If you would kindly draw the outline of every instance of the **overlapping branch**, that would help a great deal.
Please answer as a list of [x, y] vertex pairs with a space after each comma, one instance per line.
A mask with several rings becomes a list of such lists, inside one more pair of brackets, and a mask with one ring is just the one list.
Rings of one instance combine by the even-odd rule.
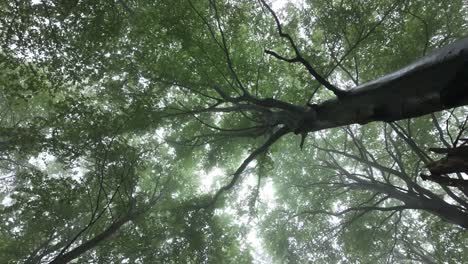
[[259, 0], [261, 3], [269, 12], [273, 17], [275, 21], [278, 32], [281, 37], [287, 39], [290, 45], [294, 49], [295, 57], [291, 59], [286, 58], [280, 55], [273, 51], [265, 49], [265, 53], [273, 56], [278, 59], [291, 63], [301, 63], [314, 78], [321, 84], [326, 88], [334, 93], [337, 97], [341, 97], [346, 95], [345, 91], [341, 90], [329, 82], [316, 71], [312, 66], [302, 55], [299, 49], [295, 43], [293, 39], [289, 34], [284, 32], [281, 24], [278, 17], [273, 9], [263, 0]]
[[220, 188], [214, 195], [212, 199], [208, 203], [194, 206], [195, 209], [207, 209], [213, 207], [219, 198], [225, 193], [232, 189], [238, 181], [240, 177], [249, 164], [260, 155], [266, 152], [274, 143], [278, 141], [281, 137], [290, 132], [287, 127], [283, 127], [278, 130], [262, 145], [249, 154], [249, 155], [242, 163], [233, 174], [233, 175], [229, 183]]

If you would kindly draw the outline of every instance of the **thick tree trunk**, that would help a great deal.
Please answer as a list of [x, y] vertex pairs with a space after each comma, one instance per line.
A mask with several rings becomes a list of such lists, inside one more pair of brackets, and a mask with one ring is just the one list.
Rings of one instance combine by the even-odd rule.
[[309, 132], [352, 124], [363, 124], [374, 121], [394, 121], [409, 118], [416, 117], [454, 107], [468, 104], [468, 38], [465, 38], [436, 51], [429, 55], [424, 57], [400, 70], [373, 81], [364, 84], [350, 90], [346, 96], [324, 102], [315, 107], [316, 113], [311, 113], [315, 116], [308, 117], [297, 132]]
[[435, 201], [432, 199], [423, 199], [423, 204], [421, 209], [438, 216], [450, 223], [457, 225], [466, 229], [468, 229], [468, 213], [467, 213], [454, 206], [443, 201]]

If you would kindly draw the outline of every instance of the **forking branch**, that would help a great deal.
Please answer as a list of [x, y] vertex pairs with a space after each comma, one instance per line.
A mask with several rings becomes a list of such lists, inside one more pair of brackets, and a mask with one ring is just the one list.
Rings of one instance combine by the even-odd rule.
[[265, 49], [265, 53], [273, 56], [278, 59], [291, 63], [301, 63], [314, 78], [321, 84], [326, 88], [334, 93], [338, 97], [342, 97], [346, 95], [346, 92], [338, 88], [329, 82], [317, 72], [307, 60], [302, 56], [300, 51], [292, 38], [289, 34], [284, 32], [281, 24], [278, 17], [272, 8], [263, 0], [259, 0], [261, 3], [269, 12], [273, 17], [275, 21], [279, 35], [283, 38], [287, 39], [294, 51], [295, 57], [291, 59], [286, 58], [282, 56], [271, 50]]
[[239, 179], [242, 174], [250, 163], [256, 158], [260, 155], [264, 153], [277, 141], [283, 136], [290, 132], [287, 127], [282, 127], [272, 134], [266, 142], [262, 145], [253, 151], [242, 163], [233, 174], [231, 181], [219, 189], [214, 195], [210, 201], [205, 204], [199, 205], [194, 206], [195, 209], [208, 209], [213, 207], [222, 194], [223, 194], [233, 188]]

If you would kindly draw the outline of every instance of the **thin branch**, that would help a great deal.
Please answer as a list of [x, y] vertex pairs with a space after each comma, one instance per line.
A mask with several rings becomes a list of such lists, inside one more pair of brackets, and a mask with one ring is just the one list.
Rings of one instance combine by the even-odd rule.
[[329, 82], [316, 71], [312, 66], [301, 54], [297, 46], [291, 36], [283, 31], [282, 26], [280, 22], [278, 17], [272, 8], [263, 0], [259, 0], [263, 6], [267, 9], [274, 19], [276, 24], [277, 29], [280, 37], [284, 38], [288, 40], [295, 53], [295, 58], [291, 59], [288, 59], [279, 55], [273, 51], [265, 50], [265, 54], [266, 53], [286, 62], [293, 63], [297, 62], [301, 63], [314, 78], [321, 84], [326, 88], [334, 93], [338, 97], [342, 97], [346, 95], [346, 92], [340, 89], [333, 85]]
[[427, 49], [428, 49], [429, 41], [429, 34], [428, 25], [427, 21], [420, 16], [416, 14], [409, 10], [406, 10], [406, 12], [417, 19], [422, 23], [424, 27], [425, 41], [424, 47], [422, 52], [422, 56], [426, 55]]
[[227, 43], [227, 42], [224, 31], [222, 28], [221, 20], [219, 14], [216, 3], [216, 0], [210, 0], [210, 3], [215, 13], [215, 17], [218, 29], [220, 33], [221, 37], [222, 45], [222, 49], [225, 54], [228, 66], [235, 80], [239, 87], [243, 92], [243, 93], [247, 93], [247, 91], [241, 81], [234, 68], [232, 60]]
[[280, 60], [286, 61], [286, 62], [290, 63], [299, 62], [298, 58], [297, 57], [290, 59], [284, 57], [273, 51], [266, 49], [264, 51], [265, 53], [270, 55]]
[[304, 108], [293, 104], [272, 98], [264, 98], [260, 99], [252, 96], [248, 93], [238, 97], [232, 97], [225, 93], [221, 88], [215, 85], [213, 87], [223, 99], [229, 102], [234, 104], [238, 104], [242, 102], [249, 102], [256, 105], [265, 107], [270, 108], [276, 108], [281, 109], [295, 113], [302, 113], [306, 110]]
[[252, 152], [243, 162], [234, 173], [232, 178], [230, 182], [226, 185], [220, 188], [209, 202], [203, 205], [194, 205], [195, 209], [206, 209], [211, 207], [215, 204], [222, 194], [228, 191], [235, 186], [241, 175], [249, 164], [258, 156], [266, 152], [269, 148], [272, 145], [283, 136], [290, 132], [289, 128], [283, 127], [278, 130], [261, 146]]
[[468, 116], [466, 116], [464, 121], [462, 125], [458, 128], [460, 129], [458, 135], [456, 137], [454, 143], [453, 141], [453, 146], [456, 147], [457, 147], [458, 143], [461, 138], [462, 134], [466, 131], [466, 127], [468, 120]]
[[425, 152], [420, 148], [412, 138], [409, 133], [406, 132], [403, 127], [396, 122], [389, 123], [392, 128], [397, 134], [400, 137], [404, 140], [415, 154], [426, 164], [432, 161], [432, 158]]
[[395, 211], [407, 209], [411, 209], [407, 206], [403, 205], [402, 206], [382, 207], [372, 206], [356, 207], [348, 208], [342, 211], [336, 212], [332, 212], [324, 210], [318, 210], [304, 211], [298, 214], [298, 215], [305, 214], [324, 214], [332, 216], [339, 216], [352, 212], [359, 211], [363, 211], [367, 212], [372, 211]]
[[[372, 26], [369, 30], [365, 35], [360, 37], [348, 51], [340, 58], [339, 63], [343, 62], [351, 53], [354, 49], [355, 49], [375, 31], [386, 19], [394, 10], [398, 5], [401, 0], [397, 0], [384, 14], [380, 20]], [[328, 74], [327, 75], [331, 74], [338, 66], [338, 64], [334, 64], [336, 65], [330, 69]]]
[[[346, 51], [346, 52], [338, 61], [324, 76], [324, 78], [328, 78], [339, 65], [365, 40], [379, 27], [394, 10], [402, 0], [398, 0], [387, 10], [379, 21], [372, 26], [366, 34], [362, 36], [355, 42], [351, 48]], [[308, 102], [310, 103], [318, 88], [317, 86], [314, 91], [307, 101]]]

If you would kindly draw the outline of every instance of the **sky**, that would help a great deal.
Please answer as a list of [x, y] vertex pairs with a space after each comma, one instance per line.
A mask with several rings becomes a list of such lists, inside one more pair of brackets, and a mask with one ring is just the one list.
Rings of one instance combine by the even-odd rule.
[[286, 4], [291, 3], [296, 4], [294, 5], [299, 5], [304, 0], [273, 0], [272, 3], [272, 7], [275, 11], [279, 11], [280, 10], [286, 6]]
[[[272, 260], [265, 248], [259, 234], [259, 230], [257, 229], [258, 221], [249, 216], [244, 215], [239, 220], [242, 225], [246, 225], [249, 231], [247, 232], [246, 243], [254, 250], [251, 253], [255, 263], [259, 264], [270, 263]], [[207, 172], [203, 171], [200, 172], [201, 181], [200, 192], [203, 193], [212, 192], [219, 188], [220, 183], [219, 180], [224, 179], [229, 176], [226, 171], [216, 167]], [[274, 207], [275, 203], [275, 193], [274, 186], [271, 180], [264, 179], [264, 183], [261, 188], [258, 199], [270, 206]], [[244, 175], [243, 187], [239, 189], [237, 194], [238, 199], [242, 199], [249, 195], [251, 188], [255, 187], [257, 183], [257, 176], [251, 173]], [[44, 155], [29, 159], [30, 164], [44, 170], [53, 162], [54, 158], [46, 153], [41, 153]], [[274, 11], [278, 13], [289, 3], [299, 4], [302, 0], [273, 0], [269, 2]], [[14, 203], [14, 200], [8, 196], [4, 196], [0, 201], [3, 206], [8, 206]], [[32, 4], [37, 4], [41, 3], [41, 0], [31, 0]], [[230, 209], [226, 208], [225, 213], [229, 213]], [[236, 212], [232, 212], [234, 217], [236, 217]], [[255, 166], [255, 164], [251, 164], [249, 167]], [[79, 174], [82, 175], [81, 171]]]

